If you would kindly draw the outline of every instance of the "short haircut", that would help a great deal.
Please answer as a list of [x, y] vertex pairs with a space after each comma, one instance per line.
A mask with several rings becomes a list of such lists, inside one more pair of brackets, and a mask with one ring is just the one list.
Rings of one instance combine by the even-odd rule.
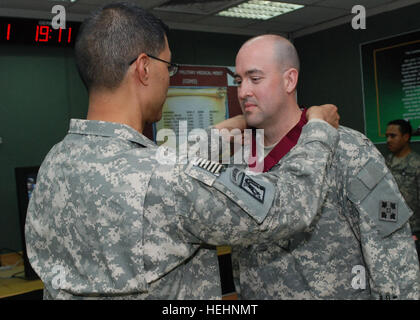
[[299, 73], [300, 69], [300, 63], [298, 54], [296, 49], [292, 42], [282, 36], [274, 34], [265, 34], [263, 35], [255, 36], [246, 41], [243, 45], [244, 46], [248, 44], [257, 40], [265, 39], [273, 41], [274, 55], [275, 59], [277, 59], [278, 65], [282, 67], [282, 72], [290, 68], [295, 68]]
[[158, 55], [165, 49], [165, 37], [169, 31], [168, 27], [160, 20], [137, 5], [126, 2], [119, 2], [106, 5], [95, 11], [85, 20], [81, 26], [75, 46], [76, 63], [81, 77], [88, 90], [97, 89], [115, 89], [120, 85], [129, 67], [129, 62], [142, 53], [147, 53], [153, 55]]
[[407, 134], [409, 134], [410, 139], [411, 139], [412, 131], [412, 127], [409, 121], [408, 121], [401, 119], [396, 119], [398, 120], [393, 120], [388, 123], [388, 127], [390, 125], [398, 125], [399, 127], [399, 129], [402, 135]]
[[295, 68], [299, 73], [300, 69], [300, 64], [299, 57], [297, 51], [295, 47], [289, 40], [285, 39], [282, 41], [277, 41], [276, 46], [277, 50], [277, 54], [279, 58], [280, 63], [287, 69], [290, 68]]

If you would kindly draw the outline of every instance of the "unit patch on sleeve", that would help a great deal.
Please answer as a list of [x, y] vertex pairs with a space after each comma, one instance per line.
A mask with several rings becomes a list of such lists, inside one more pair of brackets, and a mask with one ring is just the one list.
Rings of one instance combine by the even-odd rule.
[[389, 201], [380, 201], [379, 204], [379, 219], [383, 221], [392, 222], [397, 222], [398, 214], [398, 212], [397, 203]]
[[257, 200], [262, 203], [264, 203], [265, 189], [265, 187], [258, 183], [247, 175], [242, 171], [237, 169], [238, 168], [234, 168], [231, 172], [231, 181], [249, 194]]

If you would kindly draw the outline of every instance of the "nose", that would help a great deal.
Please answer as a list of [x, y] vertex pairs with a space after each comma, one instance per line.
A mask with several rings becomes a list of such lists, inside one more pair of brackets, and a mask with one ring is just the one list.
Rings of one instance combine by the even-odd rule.
[[247, 85], [247, 81], [243, 80], [240, 86], [238, 86], [237, 91], [239, 100], [243, 100], [247, 98], [248, 97], [252, 96], [252, 92], [249, 85]]

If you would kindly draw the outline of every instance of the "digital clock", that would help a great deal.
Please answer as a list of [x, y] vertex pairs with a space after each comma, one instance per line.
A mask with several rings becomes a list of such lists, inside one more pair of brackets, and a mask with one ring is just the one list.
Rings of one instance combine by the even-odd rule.
[[81, 23], [67, 22], [65, 29], [54, 29], [51, 25], [51, 21], [45, 20], [21, 19], [0, 18], [0, 43], [4, 43], [17, 44], [21, 43], [26, 44], [31, 44], [39, 46], [47, 45], [68, 47], [73, 46]]

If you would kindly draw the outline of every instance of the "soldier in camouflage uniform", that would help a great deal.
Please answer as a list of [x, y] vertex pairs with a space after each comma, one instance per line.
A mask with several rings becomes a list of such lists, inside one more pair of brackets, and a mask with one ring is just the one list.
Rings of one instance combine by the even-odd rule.
[[[287, 239], [281, 239], [270, 244], [255, 244], [241, 248], [233, 248], [234, 262], [239, 264], [240, 296], [245, 299], [418, 299], [420, 277], [418, 261], [408, 221], [412, 213], [399, 192], [398, 188], [381, 155], [371, 142], [359, 132], [340, 126], [338, 131], [340, 139], [327, 175], [328, 192], [317, 217], [313, 221], [309, 227]], [[296, 101], [296, 90], [299, 68], [299, 60], [294, 46], [286, 39], [273, 35], [264, 35], [249, 40], [241, 48], [237, 55], [235, 80], [238, 85], [238, 96], [247, 124], [264, 130], [267, 155], [264, 160], [264, 171], [278, 170], [294, 149], [306, 120]], [[311, 194], [291, 196], [301, 196], [303, 200]]]
[[[31, 265], [44, 282], [44, 299], [220, 299], [220, 284], [215, 245], [247, 245], [255, 242], [260, 243], [286, 238], [306, 228], [314, 218], [326, 194], [326, 170], [336, 146], [338, 134], [334, 127], [324, 122], [310, 120], [303, 130], [299, 144], [276, 170], [258, 177], [249, 176], [240, 169], [199, 160], [185, 164], [163, 164], [157, 156], [157, 146], [141, 133], [145, 124], [159, 120], [168, 88], [171, 69], [170, 56], [165, 27], [162, 22], [138, 7], [126, 4], [111, 4], [96, 12], [82, 25], [76, 45], [76, 59], [80, 73], [89, 91], [89, 108], [87, 120], [71, 119], [68, 135], [51, 149], [40, 167], [36, 187], [29, 204], [25, 231], [28, 257]], [[339, 125], [335, 108], [317, 108], [307, 117], [328, 119]]]
[[391, 152], [386, 159], [386, 163], [393, 175], [399, 187], [399, 189], [411, 210], [412, 208], [413, 214], [409, 221], [412, 233], [417, 245], [417, 250], [419, 254], [420, 230], [420, 156], [411, 149], [410, 145], [410, 141], [412, 133], [412, 128], [409, 122], [402, 119], [389, 121], [386, 133], [388, 150]]

